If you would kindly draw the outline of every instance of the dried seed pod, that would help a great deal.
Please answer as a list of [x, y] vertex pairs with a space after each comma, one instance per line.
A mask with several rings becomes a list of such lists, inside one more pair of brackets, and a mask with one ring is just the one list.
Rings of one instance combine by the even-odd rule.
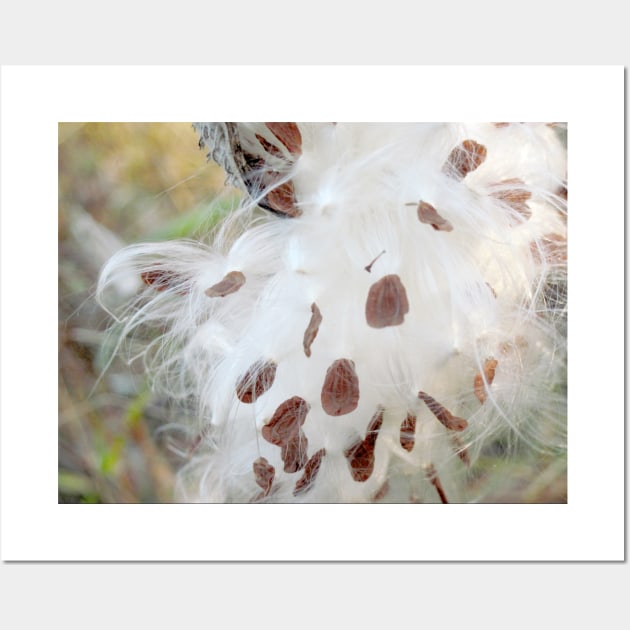
[[374, 328], [381, 328], [403, 324], [404, 317], [409, 311], [409, 304], [405, 288], [399, 276], [394, 273], [383, 277], [371, 286], [367, 297], [365, 311], [367, 324]]
[[343, 452], [348, 461], [353, 479], [358, 482], [363, 482], [367, 481], [373, 472], [375, 459], [374, 454], [376, 440], [382, 424], [384, 411], [380, 406], [368, 425], [366, 436], [362, 441], [361, 439]]
[[492, 187], [494, 191], [490, 193], [492, 197], [506, 204], [526, 220], [531, 218], [532, 213], [526, 202], [532, 197], [531, 192], [518, 186], [524, 186], [524, 182], [516, 177], [499, 182]]
[[311, 357], [311, 346], [318, 332], [322, 320], [322, 316], [320, 311], [315, 302], [311, 306], [312, 315], [304, 335], [303, 344], [304, 351], [307, 357]]
[[328, 415], [335, 416], [345, 415], [355, 410], [358, 404], [359, 398], [359, 382], [354, 362], [348, 359], [340, 359], [333, 362], [327, 371], [321, 394], [321, 403], [324, 410]]
[[253, 467], [256, 483], [262, 488], [263, 492], [261, 498], [269, 495], [275, 474], [275, 470], [273, 466], [269, 464], [268, 459], [261, 457], [253, 462]]
[[236, 387], [236, 394], [238, 399], [244, 403], [251, 403], [264, 394], [273, 384], [275, 379], [277, 364], [273, 361], [258, 361], [251, 366], [247, 371], [239, 380]]
[[205, 294], [209, 297], [224, 297], [237, 291], [245, 284], [246, 279], [243, 273], [239, 271], [231, 271], [219, 282], [207, 289], [206, 288]]
[[[246, 140], [247, 132], [240, 123], [228, 122], [224, 123], [197, 123], [193, 125], [200, 135], [200, 147], [207, 147], [209, 151], [208, 157], [217, 162], [227, 172], [229, 183], [247, 192], [251, 198], [256, 200], [260, 207], [283, 216], [292, 217], [300, 216], [301, 212], [297, 207], [292, 182], [281, 183], [284, 176], [276, 171], [277, 165], [272, 166], [266, 162], [269, 153], [276, 158], [281, 156], [289, 166], [293, 160], [288, 160], [280, 149], [265, 139], [259, 134], [254, 134], [260, 144], [261, 150], [254, 149]], [[301, 137], [295, 123], [269, 123], [267, 126], [296, 159], [301, 154]]]
[[304, 466], [304, 472], [302, 477], [297, 481], [293, 492], [294, 496], [306, 491], [309, 490], [319, 471], [321, 465], [322, 459], [326, 453], [326, 449], [322, 448], [313, 455]]
[[497, 360], [493, 358], [487, 358], [483, 367], [483, 376], [481, 372], [479, 372], [475, 375], [474, 382], [474, 392], [479, 401], [483, 404], [487, 398], [486, 383], [489, 388], [493, 381], [495, 376], [495, 371], [498, 364]]
[[449, 430], [460, 431], [464, 430], [469, 425], [465, 419], [454, 416], [445, 408], [433, 398], [424, 392], [419, 392], [418, 397], [423, 400], [430, 410], [441, 423]]
[[418, 219], [423, 223], [431, 225], [435, 230], [442, 231], [452, 231], [453, 227], [451, 223], [442, 217], [431, 204], [421, 200], [418, 204], [417, 211]]
[[301, 155], [302, 149], [302, 138], [297, 124], [293, 122], [267, 122], [266, 126], [282, 143], [289, 151], [292, 155], [297, 156]]
[[306, 462], [308, 441], [301, 428], [310, 409], [310, 405], [300, 397], [296, 396], [285, 401], [278, 407], [269, 423], [263, 426], [262, 431], [263, 438], [273, 444], [281, 447], [281, 456], [284, 463], [284, 472], [295, 472], [303, 468]]
[[411, 452], [415, 444], [416, 416], [410, 413], [408, 413], [400, 428], [400, 444], [407, 452]]
[[446, 174], [458, 180], [463, 179], [468, 174], [480, 166], [485, 161], [487, 154], [487, 148], [473, 140], [467, 139], [452, 150], [443, 169]]

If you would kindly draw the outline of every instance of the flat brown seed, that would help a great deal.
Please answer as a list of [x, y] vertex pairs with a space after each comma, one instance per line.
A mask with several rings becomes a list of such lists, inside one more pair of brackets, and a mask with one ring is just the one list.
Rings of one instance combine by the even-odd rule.
[[384, 411], [380, 406], [368, 425], [366, 437], [362, 440], [358, 441], [343, 452], [348, 461], [353, 479], [358, 482], [363, 482], [367, 481], [373, 472], [375, 460], [374, 453], [376, 440], [382, 424]]
[[327, 371], [321, 394], [321, 403], [324, 410], [328, 415], [335, 416], [345, 415], [355, 410], [358, 404], [359, 398], [359, 382], [354, 362], [348, 359], [340, 359], [333, 362]]
[[292, 155], [297, 156], [301, 155], [302, 149], [302, 140], [300, 131], [296, 123], [292, 122], [270, 122], [265, 124], [270, 130], [282, 143], [290, 152]]
[[408, 413], [400, 428], [400, 441], [402, 448], [409, 452], [411, 452], [415, 444], [416, 416], [410, 413]]
[[278, 407], [269, 423], [262, 427], [262, 434], [263, 438], [274, 445], [283, 446], [291, 439], [301, 434], [301, 427], [311, 407], [302, 397], [296, 396], [285, 401]]
[[567, 240], [564, 235], [555, 233], [550, 233], [543, 236], [538, 243], [533, 241], [530, 245], [530, 250], [537, 262], [545, 261], [550, 264], [564, 264], [567, 260]]
[[224, 297], [237, 291], [245, 284], [246, 279], [243, 273], [239, 271], [231, 271], [219, 282], [207, 289], [206, 288], [205, 294], [209, 297]]
[[467, 448], [463, 445], [456, 434], [451, 434], [451, 439], [452, 447], [455, 452], [459, 458], [465, 465], [469, 467], [471, 463]]
[[456, 179], [461, 180], [468, 174], [480, 166], [485, 161], [487, 154], [487, 148], [473, 140], [467, 139], [452, 150], [443, 169], [445, 173]]
[[175, 292], [179, 295], [184, 295], [188, 292], [186, 288], [184, 288], [185, 278], [171, 270], [157, 268], [140, 273], [143, 282], [157, 291], [162, 291], [176, 287], [179, 289]]
[[311, 357], [311, 346], [317, 334], [323, 318], [319, 309], [314, 302], [311, 306], [312, 315], [304, 335], [303, 344], [304, 351], [307, 357]]
[[374, 328], [381, 328], [403, 324], [404, 317], [409, 311], [409, 304], [405, 288], [397, 274], [392, 274], [383, 277], [370, 287], [366, 303], [365, 311], [367, 324]]
[[498, 364], [497, 360], [493, 358], [488, 358], [485, 362], [483, 368], [483, 374], [479, 371], [474, 378], [474, 392], [479, 401], [483, 404], [487, 398], [486, 383], [489, 387], [494, 380], [496, 368]]
[[281, 447], [281, 457], [284, 463], [284, 471], [290, 473], [300, 470], [305, 466], [307, 459], [307, 453], [308, 441], [301, 428], [310, 409], [310, 405], [302, 398], [296, 396], [282, 403], [277, 409], [270, 422], [262, 427], [262, 435], [264, 439], [273, 444]]
[[423, 223], [431, 225], [435, 230], [442, 231], [452, 231], [453, 227], [451, 223], [440, 215], [432, 205], [421, 200], [418, 204], [417, 211], [418, 219]]
[[261, 206], [289, 217], [296, 217], [301, 215], [301, 211], [297, 208], [293, 183], [290, 181], [286, 181], [270, 190], [265, 196], [264, 200], [258, 203]]
[[307, 461], [308, 456], [307, 454], [308, 442], [306, 437], [300, 429], [296, 436], [292, 436], [281, 448], [281, 456], [284, 463], [284, 471], [288, 473], [293, 473], [303, 469]]
[[326, 453], [325, 449], [323, 447], [313, 455], [304, 466], [304, 472], [302, 477], [297, 481], [293, 492], [294, 496], [300, 493], [305, 492], [310, 488], [318, 473], [321, 465], [322, 459]]
[[268, 496], [275, 476], [275, 469], [263, 456], [253, 462], [253, 469], [256, 482], [263, 490], [262, 497]]
[[256, 133], [255, 136], [265, 150], [272, 155], [281, 158], [285, 157], [284, 156], [281, 150], [276, 146], [267, 141], [264, 137]]
[[273, 384], [275, 379], [277, 364], [272, 361], [258, 361], [250, 367], [244, 375], [239, 380], [236, 387], [236, 394], [238, 399], [244, 403], [251, 403], [268, 391]]
[[423, 400], [430, 410], [441, 423], [449, 430], [460, 431], [464, 430], [468, 424], [465, 419], [454, 416], [445, 408], [433, 398], [424, 392], [419, 392], [418, 397]]
[[504, 203], [520, 215], [527, 221], [531, 217], [532, 213], [526, 202], [532, 197], [531, 192], [518, 186], [524, 186], [524, 182], [518, 178], [514, 178], [501, 181], [493, 186], [496, 190], [490, 193], [492, 197]]

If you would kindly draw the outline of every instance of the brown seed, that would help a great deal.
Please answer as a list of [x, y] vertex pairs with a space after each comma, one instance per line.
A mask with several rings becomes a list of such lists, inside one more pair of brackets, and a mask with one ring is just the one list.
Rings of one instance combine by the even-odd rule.
[[483, 376], [481, 372], [479, 372], [475, 375], [474, 382], [474, 392], [479, 401], [483, 404], [487, 398], [486, 383], [489, 388], [493, 381], [495, 376], [495, 371], [498, 364], [497, 360], [493, 358], [488, 358], [485, 362], [483, 368]]
[[466, 466], [470, 466], [471, 463], [467, 448], [463, 445], [456, 434], [451, 434], [451, 439], [452, 447], [455, 452], [460, 459]]
[[285, 401], [278, 407], [269, 423], [263, 426], [262, 431], [263, 438], [273, 444], [281, 447], [281, 455], [284, 465], [284, 472], [295, 472], [303, 468], [306, 462], [308, 441], [301, 428], [310, 409], [310, 405], [302, 398], [296, 396]]
[[188, 447], [186, 452], [186, 456], [190, 458], [197, 450], [200, 446], [203, 440], [208, 438], [210, 432], [208, 424], [201, 429], [201, 430], [195, 437]]
[[550, 264], [561, 264], [567, 262], [567, 241], [565, 235], [554, 233], [550, 233], [543, 236], [538, 243], [534, 242], [530, 243], [530, 250], [537, 262], [542, 262], [542, 260]]
[[304, 351], [307, 357], [311, 357], [311, 346], [318, 332], [322, 319], [321, 313], [315, 302], [311, 306], [312, 315], [310, 321], [304, 334], [303, 343]]
[[487, 154], [487, 148], [473, 140], [467, 139], [451, 151], [445, 164], [443, 170], [445, 173], [456, 179], [461, 180], [468, 174], [480, 166], [485, 161]]
[[275, 445], [281, 446], [293, 437], [299, 434], [306, 417], [311, 407], [305, 400], [298, 396], [294, 396], [284, 402], [278, 407], [269, 423], [263, 426], [262, 431], [262, 435], [266, 440]]
[[231, 271], [219, 282], [207, 289], [206, 288], [205, 294], [209, 297], [224, 297], [237, 291], [244, 285], [246, 280], [244, 274], [239, 271]]
[[368, 425], [366, 436], [363, 440], [359, 440], [349, 448], [344, 451], [344, 455], [348, 459], [353, 479], [358, 482], [365, 482], [371, 475], [373, 471], [375, 462], [374, 453], [375, 445], [378, 433], [382, 425], [384, 411], [380, 406]]
[[558, 196], [566, 201], [568, 200], [568, 188], [565, 184], [559, 187], [559, 189], [555, 192]]
[[356, 372], [354, 362], [348, 359], [340, 359], [333, 362], [327, 371], [321, 394], [321, 403], [324, 410], [328, 415], [335, 416], [345, 415], [355, 410], [358, 404], [359, 398], [359, 381]]
[[275, 470], [263, 456], [253, 462], [253, 469], [256, 482], [263, 490], [261, 497], [267, 497], [270, 491], [275, 474]]
[[307, 454], [308, 442], [303, 432], [299, 431], [298, 435], [291, 437], [281, 448], [281, 457], [284, 463], [284, 471], [288, 473], [293, 473], [303, 469], [307, 461]]
[[297, 156], [301, 155], [302, 149], [302, 138], [297, 124], [293, 122], [271, 122], [265, 124], [290, 152], [292, 155]]
[[265, 196], [264, 201], [258, 202], [261, 206], [284, 215], [291, 217], [295, 217], [301, 215], [301, 211], [297, 208], [294, 189], [292, 181], [286, 181], [270, 190]]
[[281, 150], [276, 146], [267, 141], [264, 137], [258, 134], [254, 135], [266, 151], [272, 155], [277, 156], [275, 157], [283, 158], [284, 156]]
[[449, 430], [460, 431], [464, 430], [468, 424], [465, 419], [454, 416], [445, 408], [433, 398], [424, 392], [419, 392], [418, 397], [423, 400], [430, 410], [443, 425]]
[[511, 124], [508, 122], [497, 122], [499, 123], [494, 123], [494, 126], [497, 128], [501, 128], [509, 126]]
[[427, 478], [437, 491], [441, 501], [444, 505], [449, 503], [444, 490], [434, 467], [431, 463], [425, 467], [425, 473]]
[[517, 178], [512, 178], [497, 183], [492, 188], [497, 189], [490, 194], [495, 199], [506, 204], [526, 220], [531, 218], [532, 213], [526, 202], [532, 197], [531, 192], [518, 186], [524, 186], [524, 182]]
[[264, 394], [273, 384], [275, 379], [277, 364], [272, 361], [258, 361], [251, 366], [247, 371], [239, 380], [236, 387], [236, 394], [239, 400], [244, 403], [251, 403]]
[[408, 413], [400, 428], [400, 441], [402, 448], [409, 452], [412, 450], [415, 444], [416, 416], [410, 413]]
[[293, 492], [294, 496], [300, 493], [305, 492], [310, 488], [318, 473], [320, 468], [322, 459], [326, 453], [325, 449], [323, 447], [313, 455], [304, 466], [304, 472], [302, 477], [297, 482]]
[[418, 219], [423, 223], [431, 225], [435, 230], [442, 231], [452, 231], [453, 227], [451, 223], [440, 215], [432, 205], [421, 200], [418, 204], [417, 211]]
[[161, 292], [167, 289], [178, 287], [177, 294], [184, 295], [189, 292], [182, 287], [186, 280], [186, 279], [176, 272], [166, 269], [160, 269], [158, 268], [147, 271], [141, 273], [141, 277], [144, 283]]
[[403, 323], [405, 314], [409, 313], [409, 304], [405, 288], [398, 275], [392, 274], [383, 277], [371, 286], [366, 301], [366, 320], [369, 326], [377, 328], [399, 325]]

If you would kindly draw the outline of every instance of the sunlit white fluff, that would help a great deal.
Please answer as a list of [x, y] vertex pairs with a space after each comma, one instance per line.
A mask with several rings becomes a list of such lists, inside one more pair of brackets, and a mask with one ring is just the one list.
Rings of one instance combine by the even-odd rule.
[[[439, 501], [432, 470], [450, 501], [475, 500], [466, 494], [464, 452], [470, 465], [485, 443], [504, 429], [536, 447], [562, 443], [566, 407], [561, 391], [565, 376], [564, 301], [550, 303], [548, 288], [565, 286], [566, 258], [557, 251], [566, 236], [565, 206], [560, 193], [566, 185], [565, 151], [556, 129], [546, 124], [299, 124], [302, 143], [300, 159], [277, 169], [293, 184], [300, 216], [289, 218], [261, 212], [247, 200], [205, 244], [188, 241], [135, 245], [117, 254], [103, 270], [99, 287], [102, 302], [108, 305], [107, 291], [123, 278], [137, 278], [139, 293], [117, 308], [121, 339], [136, 339], [150, 331], [141, 355], [156, 382], [174, 396], [197, 400], [197, 420], [190, 432], [203, 438], [180, 475], [177, 498], [191, 501]], [[264, 439], [261, 433], [281, 404], [296, 395], [311, 405], [302, 429], [308, 441], [308, 457], [325, 448], [318, 472], [306, 491], [295, 494], [296, 484], [305, 471], [285, 472], [280, 447]], [[372, 284], [388, 274], [398, 275], [406, 290], [410, 308], [401, 325], [373, 328], [366, 323], [366, 298]], [[360, 389], [357, 409], [338, 417], [327, 415], [320, 399], [327, 369], [341, 357], [354, 361]], [[347, 449], [365, 437], [369, 422], [380, 407], [384, 418], [375, 442], [373, 471], [363, 482], [352, 479]], [[237, 400], [236, 383], [260, 360], [277, 363], [274, 385], [250, 405]], [[460, 180], [443, 171], [452, 150], [469, 138], [487, 148], [486, 160]], [[526, 219], [495, 195], [498, 183], [518, 179], [531, 196], [526, 203], [532, 215]], [[417, 395], [425, 391], [454, 415], [466, 419], [469, 427], [460, 433], [445, 428]], [[237, 291], [224, 297], [208, 297], [205, 291], [234, 269], [243, 273], [247, 282]], [[452, 231], [437, 230], [417, 218], [418, 201], [429, 201], [452, 226]], [[264, 497], [251, 467], [262, 456], [274, 470], [272, 490]], [[487, 400], [480, 402], [473, 385], [489, 356], [498, 361], [494, 380], [483, 385]], [[302, 343], [314, 302], [323, 315], [308, 357]], [[409, 412], [416, 416], [415, 443], [410, 451], [400, 446], [401, 423]], [[142, 273], [165, 268], [176, 280], [159, 289], [141, 282]], [[272, 139], [263, 123], [240, 124], [244, 138], [256, 131]]]

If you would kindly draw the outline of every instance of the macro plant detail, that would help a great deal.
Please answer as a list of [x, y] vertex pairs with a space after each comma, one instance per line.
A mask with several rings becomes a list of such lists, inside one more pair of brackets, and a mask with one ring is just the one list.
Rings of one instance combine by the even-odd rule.
[[564, 449], [566, 426], [566, 151], [563, 126], [553, 123], [404, 124], [364, 123], [195, 123], [200, 145], [225, 171], [228, 183], [243, 192], [243, 202], [202, 243], [189, 240], [131, 245], [114, 256], [103, 269], [97, 293], [107, 309], [107, 287], [125, 278], [136, 283], [137, 292], [114, 313], [121, 340], [150, 327], [154, 335], [141, 355], [156, 386], [195, 408], [194, 419], [186, 428], [194, 445], [179, 475], [175, 496], [180, 501], [237, 502], [464, 502], [484, 499], [468, 482], [485, 451], [502, 439], [536, 450]]

